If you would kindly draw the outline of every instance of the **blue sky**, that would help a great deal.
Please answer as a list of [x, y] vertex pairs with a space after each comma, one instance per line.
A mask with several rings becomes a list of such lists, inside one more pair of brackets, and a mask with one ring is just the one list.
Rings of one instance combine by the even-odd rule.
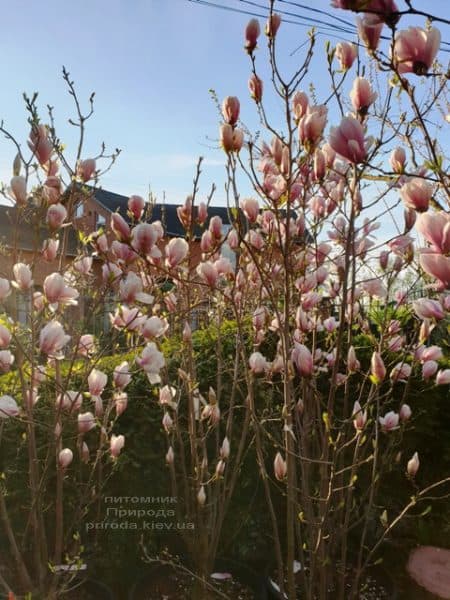
[[[127, 195], [137, 193], [145, 195], [150, 187], [160, 200], [164, 191], [168, 202], [181, 202], [190, 191], [197, 156], [205, 156], [202, 192], [206, 194], [213, 180], [218, 186], [215, 203], [224, 204], [224, 155], [216, 148], [219, 117], [208, 90], [213, 87], [219, 96], [236, 95], [242, 99], [242, 120], [254, 126], [254, 107], [246, 90], [250, 70], [248, 58], [243, 50], [243, 30], [249, 16], [196, 5], [186, 0], [80, 0], [76, 3], [47, 0], [40, 2], [16, 0], [2, 6], [3, 27], [0, 42], [0, 61], [3, 83], [0, 89], [0, 116], [6, 125], [24, 144], [28, 133], [21, 93], [39, 91], [39, 105], [44, 111], [47, 104], [54, 105], [59, 134], [70, 150], [75, 142], [74, 132], [66, 120], [75, 113], [61, 76], [61, 66], [65, 65], [74, 79], [80, 98], [86, 107], [90, 91], [96, 91], [95, 114], [88, 124], [85, 157], [96, 154], [102, 140], [112, 149], [118, 146], [123, 151], [117, 163], [102, 181], [104, 188]], [[286, 58], [282, 65], [294, 68], [301, 61], [301, 52], [289, 58], [289, 54], [306, 39], [307, 28], [283, 23], [281, 43]], [[320, 35], [317, 44], [317, 55], [311, 69], [311, 77], [318, 90], [319, 101], [328, 92], [328, 86], [321, 68], [325, 37]], [[14, 150], [3, 140], [0, 145], [0, 179], [6, 182], [10, 176]], [[330, 9], [330, 0], [304, 0], [303, 4], [323, 9], [354, 22], [354, 14]], [[444, 15], [448, 6], [447, 0], [416, 1], [416, 5]], [[238, 6], [238, 0], [212, 0], [234, 7]], [[283, 3], [279, 8], [314, 15]], [[277, 108], [274, 103], [271, 110], [276, 114]]]

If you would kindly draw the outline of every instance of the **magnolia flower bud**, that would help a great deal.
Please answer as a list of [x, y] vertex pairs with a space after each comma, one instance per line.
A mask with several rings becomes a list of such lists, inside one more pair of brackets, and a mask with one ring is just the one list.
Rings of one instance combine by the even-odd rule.
[[362, 411], [360, 404], [356, 401], [353, 408], [353, 424], [357, 433], [363, 430], [366, 424], [367, 420], [367, 410]]
[[78, 432], [82, 434], [86, 433], [96, 426], [95, 416], [90, 412], [85, 413], [80, 413], [77, 418], [78, 424]]
[[412, 413], [412, 411], [409, 405], [407, 404], [402, 404], [399, 411], [399, 415], [400, 421], [404, 422], [408, 421], [411, 417]]
[[257, 40], [260, 34], [260, 27], [259, 23], [257, 19], [251, 19], [248, 23], [245, 30], [245, 48], [249, 54], [252, 54], [254, 49], [255, 49], [257, 44]]
[[410, 477], [414, 478], [417, 473], [420, 466], [420, 462], [419, 459], [418, 454], [416, 451], [408, 462], [407, 465], [407, 473]]
[[262, 99], [263, 91], [263, 82], [257, 75], [253, 74], [250, 78], [248, 82], [248, 86], [251, 96], [255, 101], [256, 103], [260, 103]]
[[275, 37], [281, 23], [281, 16], [273, 12], [268, 18], [265, 28], [265, 33], [270, 39]]
[[236, 124], [239, 118], [240, 107], [240, 103], [238, 98], [233, 96], [228, 96], [223, 100], [222, 107], [222, 114], [225, 122], [233, 126]]
[[219, 460], [216, 466], [215, 473], [216, 477], [218, 478], [222, 476], [224, 472], [226, 464], [224, 460]]
[[18, 206], [24, 206], [27, 202], [27, 196], [26, 181], [24, 177], [20, 176], [15, 176], [10, 180], [10, 185], [11, 191]]
[[92, 396], [99, 396], [102, 394], [105, 387], [107, 383], [107, 375], [104, 373], [94, 368], [90, 373], [88, 377], [88, 381], [89, 391]]
[[112, 433], [110, 440], [110, 452], [113, 459], [117, 459], [120, 454], [120, 453], [124, 446], [125, 442], [125, 437], [122, 435], [115, 436], [117, 435], [113, 434]]
[[277, 480], [281, 481], [286, 477], [287, 473], [287, 465], [280, 452], [278, 452], [275, 457], [274, 462], [274, 474]]
[[379, 352], [374, 352], [371, 359], [371, 369], [372, 381], [377, 385], [383, 381], [386, 375], [386, 369], [383, 361]]
[[205, 491], [204, 486], [201, 486], [199, 491], [197, 495], [197, 500], [200, 506], [204, 506], [204, 505], [206, 501], [206, 495]]
[[71, 449], [67, 448], [60, 450], [58, 457], [58, 461], [59, 465], [62, 469], [66, 469], [71, 463], [73, 459], [73, 453]]
[[141, 196], [137, 195], [131, 195], [128, 201], [128, 208], [130, 212], [136, 220], [140, 219], [142, 215], [145, 205], [145, 201]]
[[392, 152], [390, 156], [389, 162], [392, 169], [396, 174], [402, 174], [404, 171], [406, 163], [406, 154], [405, 150], [401, 147], [396, 147]]
[[83, 441], [82, 446], [81, 444], [81, 449], [80, 453], [82, 462], [87, 463], [89, 462], [90, 454], [88, 445]]
[[174, 452], [172, 446], [170, 446], [166, 454], [165, 459], [167, 464], [170, 465], [174, 463]]
[[226, 436], [223, 440], [220, 450], [220, 457], [225, 460], [229, 458], [230, 450], [230, 445], [229, 441], [227, 437]]
[[185, 343], [187, 343], [191, 342], [192, 338], [192, 331], [190, 326], [188, 322], [185, 322], [182, 334], [182, 338]]

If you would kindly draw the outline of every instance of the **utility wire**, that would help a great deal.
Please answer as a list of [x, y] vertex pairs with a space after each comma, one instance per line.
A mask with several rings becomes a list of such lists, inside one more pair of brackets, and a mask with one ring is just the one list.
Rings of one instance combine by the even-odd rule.
[[[289, 19], [283, 19], [284, 23], [305, 27], [311, 27], [313, 22], [320, 23], [324, 23], [325, 25], [320, 24], [315, 27], [317, 34], [339, 39], [341, 41], [352, 41], [339, 35], [330, 33], [330, 31], [339, 31], [351, 35], [357, 35], [356, 27], [353, 24], [333, 15], [328, 15], [343, 22], [344, 21], [346, 25], [354, 29], [349, 29], [304, 15], [278, 9], [277, 13], [298, 19], [301, 19], [306, 22]], [[245, 10], [241, 8], [219, 4], [213, 2], [208, 0], [187, 0], [191, 3], [236, 13], [243, 14], [254, 17], [267, 18], [269, 12], [267, 8], [251, 0], [238, 0], [240, 3], [247, 4], [258, 9], [266, 11], [264, 14], [257, 13], [253, 10]], [[288, 0], [277, 0], [280, 2], [293, 5], [317, 12], [328, 14], [318, 8], [313, 9], [304, 5]], [[441, 48], [442, 52], [450, 53], [450, 48]], [[381, 36], [381, 39], [389, 41], [391, 39], [387, 36]], [[354, 42], [357, 46], [364, 47], [364, 43]], [[450, 46], [450, 43], [442, 41], [442, 45]]]

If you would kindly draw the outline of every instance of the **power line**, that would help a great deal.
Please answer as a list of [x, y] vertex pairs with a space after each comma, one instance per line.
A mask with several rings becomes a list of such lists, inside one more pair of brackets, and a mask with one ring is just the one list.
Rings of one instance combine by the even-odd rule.
[[[309, 27], [314, 26], [318, 35], [322, 35], [344, 41], [353, 41], [331, 32], [336, 30], [349, 35], [357, 35], [357, 30], [354, 24], [341, 18], [316, 8], [312, 8], [291, 0], [277, 0], [280, 2], [317, 13], [326, 15], [345, 24], [346, 27], [311, 17], [308, 15], [282, 10], [276, 11], [280, 14], [292, 18], [284, 18], [282, 22], [303, 27]], [[187, 0], [195, 4], [246, 15], [254, 17], [267, 18], [270, 12], [266, 7], [259, 4], [253, 0], [236, 0], [240, 3], [249, 5], [254, 8], [247, 10], [233, 6], [229, 6], [207, 0]], [[441, 48], [442, 52], [450, 53], [450, 49], [446, 48]], [[265, 11], [263, 14], [255, 12], [255, 9]], [[450, 43], [442, 41], [442, 45], [450, 46]], [[391, 40], [386, 36], [380, 36], [384, 40]], [[353, 42], [359, 46], [364, 47], [364, 45], [358, 42]]]

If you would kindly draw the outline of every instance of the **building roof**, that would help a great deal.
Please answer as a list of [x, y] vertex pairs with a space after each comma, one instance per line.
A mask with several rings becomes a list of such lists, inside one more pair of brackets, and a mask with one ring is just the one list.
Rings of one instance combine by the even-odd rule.
[[[149, 221], [155, 221], [160, 220], [168, 236], [172, 237], [185, 236], [185, 231], [178, 217], [177, 210], [179, 205], [171, 204], [162, 204], [156, 203], [151, 209]], [[92, 189], [94, 196], [98, 203], [111, 212], [119, 212], [124, 219], [130, 221], [128, 214], [128, 197], [105, 190], [101, 189]], [[230, 224], [230, 219], [229, 212], [227, 207], [211, 206], [208, 209], [208, 218], [206, 222], [207, 227], [212, 216], [219, 216], [225, 225]], [[196, 227], [194, 231], [195, 237], [201, 237], [202, 229]]]

